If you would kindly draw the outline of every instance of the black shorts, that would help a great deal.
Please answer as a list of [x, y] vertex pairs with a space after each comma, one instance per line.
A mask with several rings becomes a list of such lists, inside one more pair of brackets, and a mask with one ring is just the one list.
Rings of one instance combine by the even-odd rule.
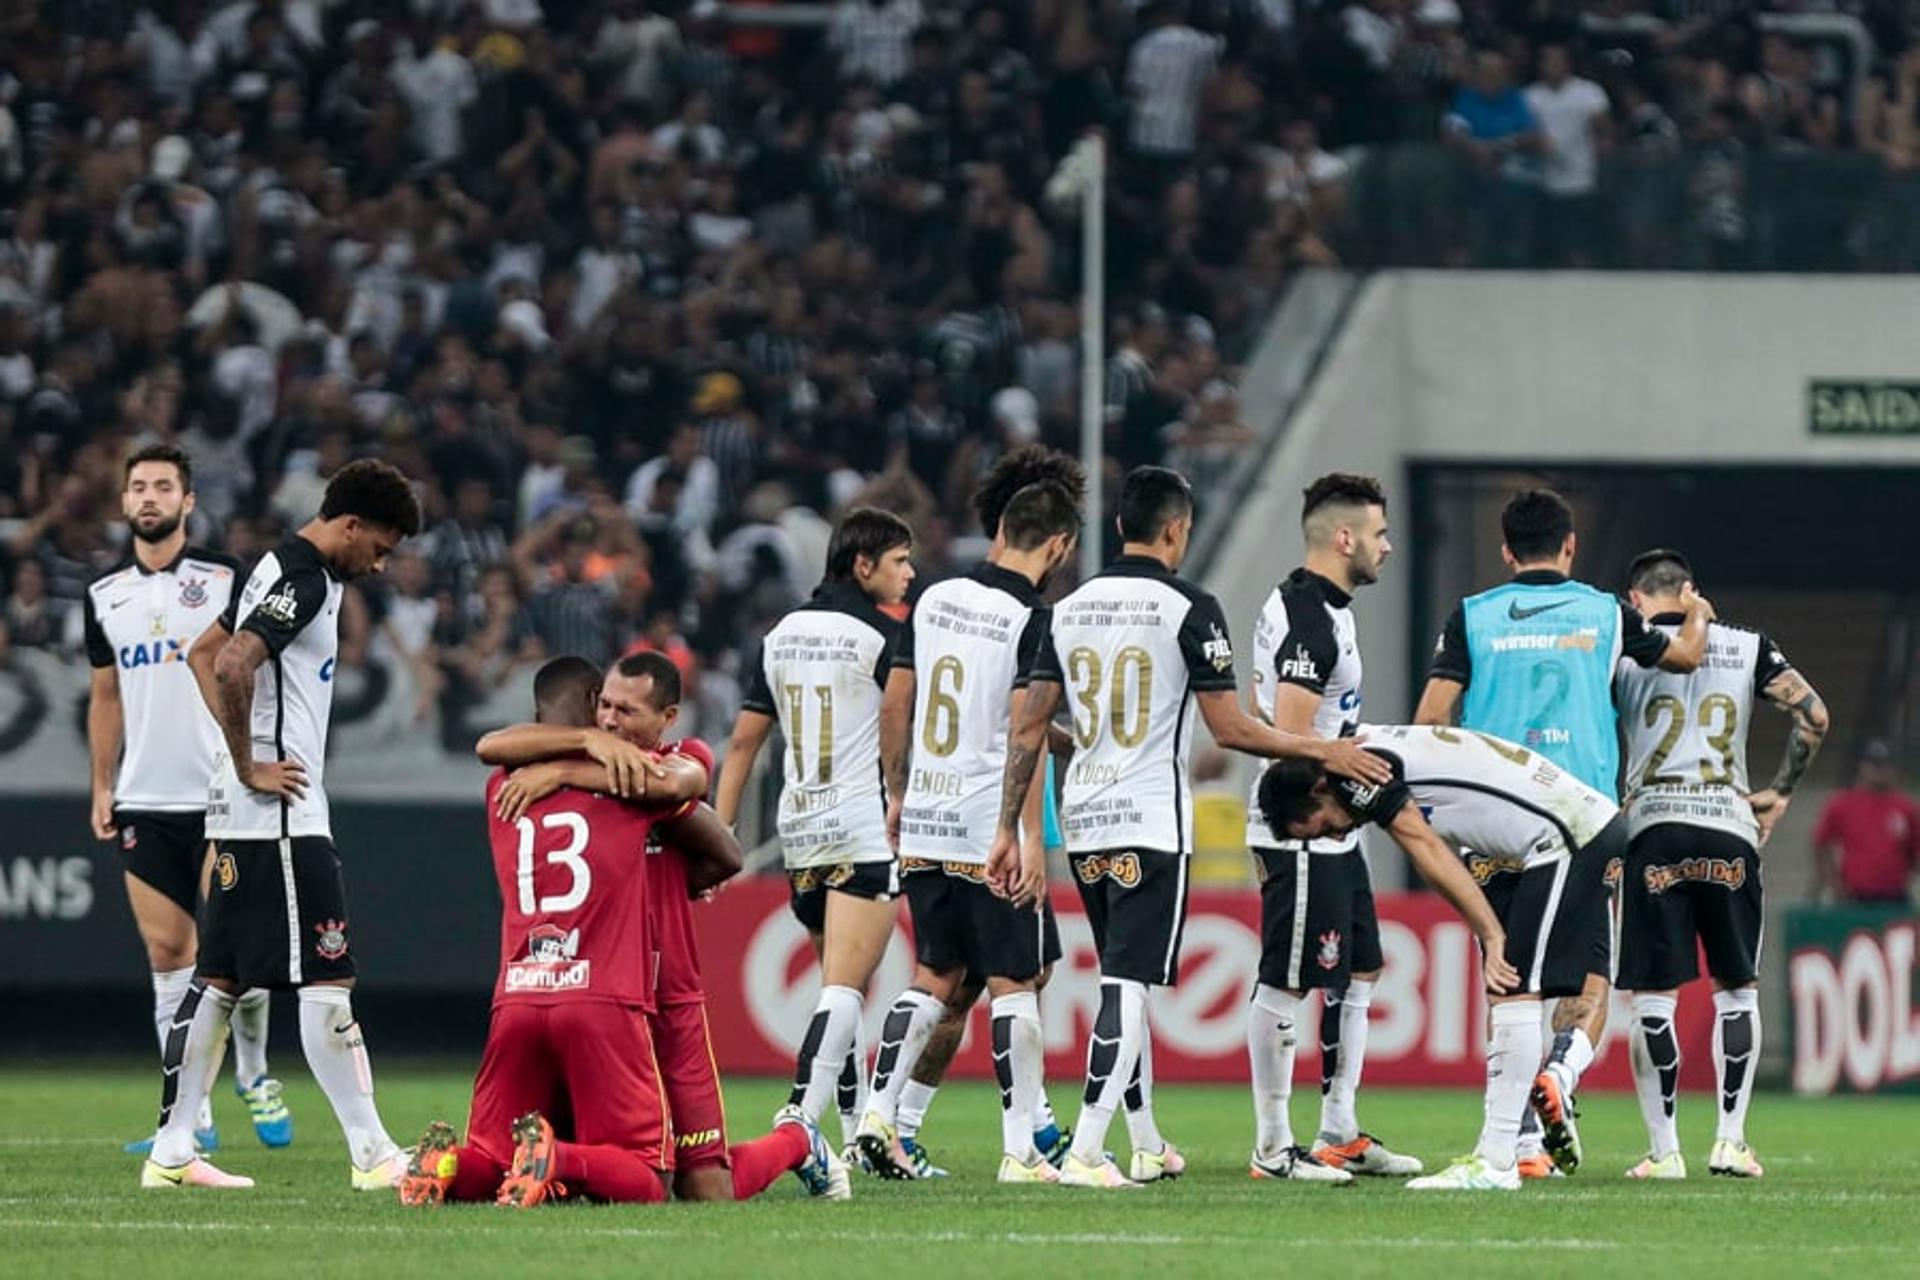
[[1552, 998], [1580, 994], [1589, 973], [1611, 976], [1612, 918], [1606, 882], [1608, 865], [1621, 859], [1625, 844], [1625, 820], [1617, 816], [1603, 831], [1569, 858], [1511, 873], [1480, 876], [1471, 855], [1468, 861], [1507, 934], [1506, 958], [1522, 975], [1521, 992]]
[[1378, 922], [1365, 858], [1357, 851], [1345, 854], [1318, 854], [1300, 849], [1258, 848], [1251, 850], [1261, 893], [1262, 951], [1258, 978], [1262, 984], [1290, 991], [1344, 988], [1354, 971], [1367, 972], [1381, 968]]
[[350, 948], [349, 921], [340, 859], [329, 837], [307, 836], [280, 840], [216, 840], [216, 856], [200, 938], [197, 971], [200, 977], [226, 979], [245, 987], [288, 988], [354, 977], [355, 968]]
[[982, 977], [1026, 981], [1035, 979], [1043, 965], [1044, 934], [1047, 914], [1034, 906], [1021, 908], [993, 893], [986, 883], [983, 865], [902, 858], [901, 871], [913, 923], [917, 961], [938, 973], [966, 971]]
[[116, 808], [114, 812], [124, 870], [167, 897], [190, 915], [196, 914], [207, 842], [204, 832], [204, 813], [148, 811]]
[[825, 929], [827, 893], [833, 891], [868, 900], [884, 902], [897, 897], [901, 892], [897, 860], [889, 859], [884, 861], [835, 863], [789, 870], [790, 908], [794, 916], [812, 933], [820, 933]]
[[1070, 861], [1097, 948], [1103, 977], [1131, 979], [1152, 985], [1173, 985], [1177, 976], [1179, 952], [1186, 917], [1189, 867], [1187, 858], [1174, 852], [1122, 850], [1070, 853]]
[[1629, 845], [1622, 884], [1620, 986], [1629, 991], [1659, 991], [1677, 988], [1698, 976], [1698, 949], [1704, 949], [1709, 973], [1725, 987], [1745, 986], [1755, 981], [1762, 935], [1763, 901], [1759, 856], [1750, 844], [1732, 833], [1678, 823], [1662, 823], [1643, 830]]

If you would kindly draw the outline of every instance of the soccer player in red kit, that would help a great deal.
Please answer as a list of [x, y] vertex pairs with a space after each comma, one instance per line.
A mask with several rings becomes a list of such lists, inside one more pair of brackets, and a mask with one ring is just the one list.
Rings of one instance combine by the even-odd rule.
[[[728, 1145], [723, 1096], [711, 1045], [690, 902], [734, 873], [738, 865], [722, 869], [693, 847], [681, 822], [660, 830], [649, 844], [646, 877], [654, 955], [648, 969], [655, 977], [650, 1028], [674, 1133], [673, 1192], [681, 1200], [731, 1200], [751, 1198], [792, 1169], [815, 1195], [841, 1200], [851, 1194], [845, 1166], [822, 1142], [798, 1143], [798, 1129], [817, 1136], [817, 1128], [795, 1108], [782, 1108], [772, 1133], [752, 1142]], [[664, 752], [663, 758], [696, 762], [709, 777], [714, 759], [710, 748], [698, 738], [667, 742], [678, 715], [681, 690], [679, 670], [660, 653], [640, 652], [621, 659], [606, 675], [597, 703], [597, 727], [643, 750]], [[540, 763], [580, 750], [578, 737], [522, 726], [489, 735], [479, 746], [487, 763], [528, 766], [519, 776], [535, 795], [556, 784]]]
[[[668, 1120], [646, 1014], [652, 1003], [652, 942], [646, 887], [646, 850], [654, 823], [668, 822], [707, 878], [738, 870], [738, 846], [697, 799], [706, 784], [705, 770], [691, 760], [656, 761], [612, 735], [592, 735], [581, 743], [592, 758], [553, 762], [531, 779], [496, 773], [487, 791], [496, 876], [503, 898], [502, 956], [487, 1047], [475, 1088], [466, 1147], [454, 1148], [452, 1127], [436, 1123], [423, 1138], [399, 1187], [403, 1204], [489, 1199], [529, 1207], [559, 1193], [629, 1203], [665, 1200]], [[600, 675], [582, 659], [558, 659], [542, 669], [534, 684], [539, 717], [544, 725], [577, 725], [591, 714]], [[774, 1137], [781, 1149], [800, 1148], [798, 1164], [822, 1166], [830, 1150], [816, 1132], [789, 1122]], [[797, 1170], [810, 1185], [826, 1180], [823, 1166]], [[548, 1115], [559, 1117], [567, 1140], [558, 1139]]]

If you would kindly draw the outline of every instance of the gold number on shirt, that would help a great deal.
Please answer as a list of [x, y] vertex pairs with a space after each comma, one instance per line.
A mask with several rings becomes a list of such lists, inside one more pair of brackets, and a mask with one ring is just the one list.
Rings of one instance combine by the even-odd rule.
[[[1526, 749], [1478, 731], [1468, 731], [1501, 757], [1517, 765], [1526, 766], [1531, 763], [1531, 753]], [[1433, 733], [1438, 740], [1452, 744], [1461, 744], [1465, 740], [1458, 731], [1446, 726], [1433, 726]]]
[[927, 704], [921, 735], [922, 746], [933, 757], [948, 757], [956, 750], [960, 734], [960, 708], [956, 695], [965, 689], [965, 675], [963, 663], [957, 656], [947, 655], [936, 660], [930, 673]]
[[[819, 722], [817, 728], [817, 782], [822, 785], [831, 783], [833, 771], [833, 689], [831, 685], [815, 685], [812, 690], [819, 707]], [[784, 685], [787, 714], [783, 727], [791, 746], [796, 777], [805, 777], [803, 718], [805, 714], [807, 686], [799, 684]]]
[[1732, 697], [1724, 693], [1708, 694], [1701, 702], [1697, 713], [1702, 729], [1711, 729], [1717, 711], [1722, 724], [1717, 732], [1708, 732], [1706, 742], [1721, 755], [1718, 767], [1704, 758], [1701, 763], [1701, 781], [1707, 785], [1727, 785], [1732, 783], [1734, 776], [1733, 742], [1737, 731], [1738, 706]]
[[[1700, 782], [1706, 785], [1727, 785], [1733, 781], [1735, 765], [1733, 753], [1738, 726], [1738, 704], [1726, 693], [1711, 693], [1702, 699], [1693, 717], [1706, 733], [1706, 741], [1719, 755], [1719, 764], [1704, 758], [1700, 761]], [[1662, 694], [1649, 700], [1643, 717], [1646, 727], [1652, 729], [1660, 715], [1668, 716], [1668, 725], [1642, 773], [1641, 785], [1683, 785], [1686, 780], [1680, 774], [1662, 774], [1660, 770], [1678, 743], [1688, 718], [1686, 707], [1677, 697]]]
[[[1124, 748], [1138, 747], [1144, 740], [1149, 727], [1153, 666], [1151, 653], [1140, 647], [1127, 645], [1115, 655], [1107, 709], [1114, 742]], [[1100, 736], [1101, 702], [1104, 668], [1099, 653], [1083, 645], [1068, 653], [1067, 674], [1078, 709], [1074, 714], [1074, 734], [1081, 748], [1091, 748]], [[1127, 707], [1131, 689], [1134, 706]]]

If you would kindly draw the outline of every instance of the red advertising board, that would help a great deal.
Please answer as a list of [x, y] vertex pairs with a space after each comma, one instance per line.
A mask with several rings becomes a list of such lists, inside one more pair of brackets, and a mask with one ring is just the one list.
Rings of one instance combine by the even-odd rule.
[[[1385, 969], [1374, 996], [1365, 1078], [1377, 1084], [1477, 1086], [1484, 1080], [1484, 1003], [1477, 976], [1477, 952], [1469, 931], [1440, 899], [1424, 893], [1379, 897]], [[724, 1072], [743, 1074], [787, 1074], [818, 995], [817, 970], [805, 932], [787, 909], [785, 879], [755, 876], [696, 911], [716, 1054]], [[1177, 987], [1155, 992], [1151, 1004], [1155, 1076], [1163, 1080], [1238, 1082], [1247, 1079], [1244, 1011], [1259, 960], [1258, 899], [1251, 891], [1195, 890], [1191, 895]], [[1082, 1072], [1085, 1037], [1098, 1006], [1098, 970], [1090, 929], [1073, 888], [1061, 885], [1052, 893], [1065, 954], [1042, 998], [1050, 1079], [1073, 1079]], [[1682, 992], [1678, 1021], [1686, 1088], [1712, 1088], [1710, 987], [1703, 979]], [[1585, 1087], [1631, 1089], [1625, 1034], [1630, 1021], [1626, 998], [1617, 994], [1607, 1033]], [[874, 980], [867, 1015], [868, 1044], [874, 1043], [886, 1004], [912, 977], [911, 945], [903, 926]], [[954, 1074], [990, 1077], [985, 1002], [977, 1009]], [[1303, 1078], [1318, 1079], [1318, 1051], [1313, 1034], [1302, 1035], [1298, 1069]]]

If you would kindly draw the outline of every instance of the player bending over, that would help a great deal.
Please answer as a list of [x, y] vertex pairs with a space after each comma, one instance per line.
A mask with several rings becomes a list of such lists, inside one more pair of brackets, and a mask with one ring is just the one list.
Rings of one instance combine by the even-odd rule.
[[[1611, 800], [1531, 751], [1485, 734], [1439, 726], [1362, 726], [1366, 749], [1392, 764], [1394, 779], [1385, 786], [1360, 786], [1327, 777], [1316, 767], [1286, 761], [1267, 770], [1259, 790], [1260, 807], [1271, 829], [1295, 839], [1335, 839], [1367, 821], [1382, 825], [1462, 913], [1482, 943], [1491, 1025], [1483, 1127], [1475, 1151], [1440, 1172], [1407, 1183], [1414, 1190], [1517, 1190], [1521, 1184], [1517, 1155], [1520, 1133], [1544, 1047], [1541, 1000], [1578, 992], [1586, 979], [1589, 939], [1582, 929], [1561, 927], [1603, 907], [1604, 885], [1591, 869], [1622, 853], [1626, 823]], [[1505, 873], [1512, 891], [1490, 902], [1477, 888], [1469, 898], [1457, 888], [1463, 881], [1486, 883], [1496, 872]], [[1450, 845], [1467, 863], [1440, 874], [1439, 861]]]

